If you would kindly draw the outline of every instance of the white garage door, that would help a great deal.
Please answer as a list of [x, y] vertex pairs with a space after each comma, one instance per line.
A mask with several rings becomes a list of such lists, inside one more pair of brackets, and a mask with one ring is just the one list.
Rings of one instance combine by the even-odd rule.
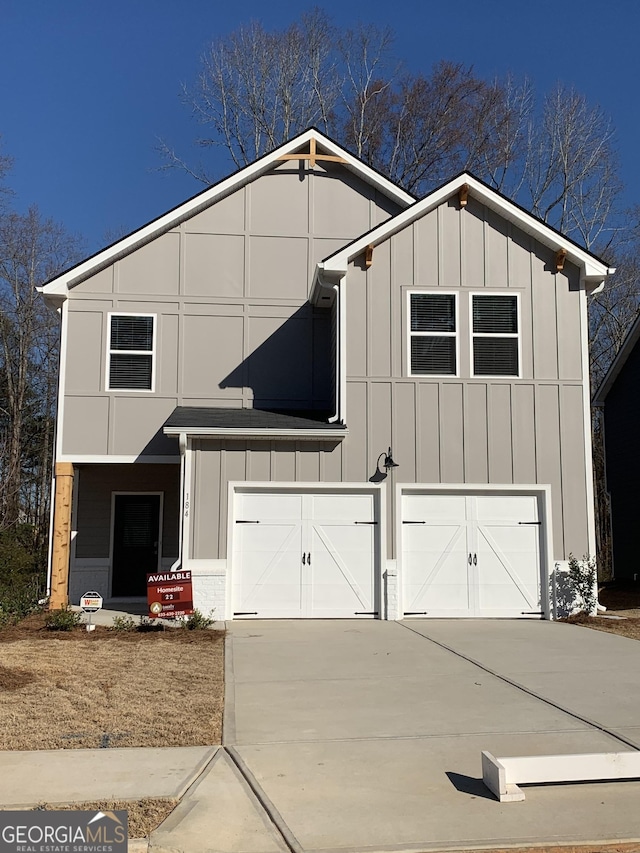
[[235, 504], [233, 566], [233, 616], [244, 618], [351, 618], [378, 616], [376, 580], [375, 576], [377, 531], [374, 496], [370, 494], [301, 494], [266, 492], [237, 494]]
[[402, 582], [404, 615], [444, 617], [529, 617], [542, 616], [540, 542], [540, 523], [537, 497], [533, 495], [485, 495], [481, 496], [418, 494], [407, 494], [402, 497]]

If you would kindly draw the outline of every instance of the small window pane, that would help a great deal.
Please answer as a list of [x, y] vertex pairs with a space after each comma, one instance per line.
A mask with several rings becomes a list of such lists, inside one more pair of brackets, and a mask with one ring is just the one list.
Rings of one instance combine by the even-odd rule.
[[474, 339], [474, 374], [484, 376], [518, 376], [518, 338], [478, 337]]
[[456, 375], [456, 341], [455, 337], [425, 336], [414, 336], [411, 340], [411, 372], [415, 375]]
[[111, 350], [144, 350], [151, 351], [153, 347], [153, 317], [125, 316], [111, 316]]
[[151, 390], [152, 386], [152, 355], [133, 355], [116, 353], [110, 356], [110, 364], [109, 385], [110, 389], [125, 389], [130, 390], [134, 389]]
[[517, 316], [517, 296], [488, 295], [473, 296], [473, 332], [496, 333], [518, 333]]
[[411, 331], [440, 331], [455, 332], [455, 296], [451, 294], [411, 294]]

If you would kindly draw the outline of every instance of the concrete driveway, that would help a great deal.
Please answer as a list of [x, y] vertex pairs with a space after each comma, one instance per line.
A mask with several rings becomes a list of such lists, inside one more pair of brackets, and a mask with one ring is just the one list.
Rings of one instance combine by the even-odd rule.
[[640, 749], [640, 643], [575, 626], [538, 621], [414, 620], [401, 623], [374, 621], [309, 621], [233, 622], [229, 628], [224, 744], [235, 765], [233, 770], [278, 829], [269, 847], [307, 851], [413, 849], [640, 838], [640, 782], [528, 787], [525, 802], [500, 805], [480, 782], [480, 751], [486, 749], [498, 756]]

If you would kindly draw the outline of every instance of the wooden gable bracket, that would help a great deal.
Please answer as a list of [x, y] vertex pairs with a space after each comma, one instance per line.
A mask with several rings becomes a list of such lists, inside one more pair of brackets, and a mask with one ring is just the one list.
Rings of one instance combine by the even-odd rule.
[[365, 267], [367, 268], [371, 267], [373, 259], [373, 254], [374, 246], [370, 244], [366, 247], [365, 252]]
[[564, 249], [559, 249], [556, 253], [555, 259], [556, 271], [560, 272], [564, 269], [564, 265], [565, 259], [567, 255], [567, 251]]
[[281, 155], [278, 159], [279, 161], [294, 160], [309, 160], [309, 166], [313, 169], [318, 161], [327, 161], [345, 164], [348, 162], [340, 156], [323, 154], [317, 152], [315, 139], [311, 137], [308, 152], [300, 152], [293, 154], [287, 154]]
[[460, 187], [459, 192], [459, 205], [461, 208], [467, 206], [468, 200], [469, 189], [469, 185], [465, 183]]

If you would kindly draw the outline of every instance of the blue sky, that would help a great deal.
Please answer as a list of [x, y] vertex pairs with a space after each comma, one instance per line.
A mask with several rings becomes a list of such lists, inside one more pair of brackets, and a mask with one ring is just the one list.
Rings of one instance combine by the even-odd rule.
[[[179, 99], [180, 83], [194, 80], [206, 44], [254, 18], [276, 28], [286, 25], [316, 3], [299, 0], [280, 0], [276, 5], [250, 0], [238, 4], [198, 0], [1, 0], [2, 46], [0, 53], [0, 133], [3, 151], [16, 160], [9, 179], [19, 210], [36, 203], [44, 213], [85, 237], [88, 252], [99, 248], [114, 231], [132, 230], [203, 188], [184, 173], [158, 171], [157, 137], [164, 138], [185, 153], [199, 129]], [[511, 73], [528, 76], [540, 92], [560, 81], [574, 86], [612, 117], [616, 132], [628, 204], [637, 204], [640, 186], [637, 165], [640, 144], [639, 71], [640, 4], [635, 0], [611, 0], [607, 5], [593, 0], [509, 0], [454, 0], [329, 2], [321, 4], [337, 25], [347, 27], [363, 20], [392, 26], [397, 35], [397, 51], [412, 71], [427, 70], [440, 58], [471, 64], [482, 77]], [[221, 152], [213, 168], [220, 177], [234, 168]]]

